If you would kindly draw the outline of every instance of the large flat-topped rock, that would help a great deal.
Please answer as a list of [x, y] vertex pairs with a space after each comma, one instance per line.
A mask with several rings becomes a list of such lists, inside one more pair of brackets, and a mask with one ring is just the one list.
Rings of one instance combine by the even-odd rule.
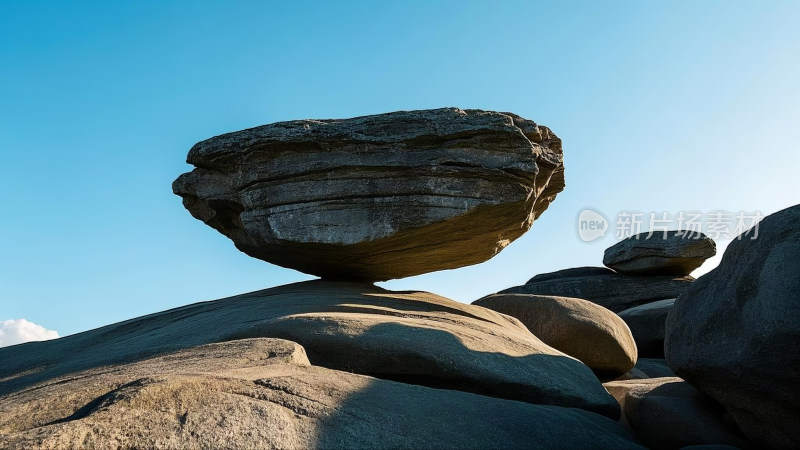
[[692, 284], [694, 278], [690, 276], [679, 277], [671, 276], [647, 276], [620, 274], [606, 268], [596, 267], [581, 267], [533, 276], [526, 284], [502, 290], [498, 294], [527, 294], [582, 298], [602, 306], [614, 312], [618, 312], [653, 301], [677, 297]]
[[688, 275], [695, 269], [699, 267], [709, 258], [716, 254], [716, 243], [701, 232], [677, 231], [668, 232], [641, 233], [622, 240], [605, 251], [603, 262], [606, 266], [620, 273], [640, 275], [662, 275], [683, 276]]
[[432, 110], [398, 112], [340, 120], [299, 120], [272, 124], [218, 136], [198, 143], [190, 150], [187, 161], [198, 168], [176, 179], [173, 188], [191, 214], [230, 238], [240, 250], [256, 258], [325, 278], [379, 281], [485, 262], [526, 231], [564, 187], [561, 141], [549, 129], [510, 113], [445, 108]]

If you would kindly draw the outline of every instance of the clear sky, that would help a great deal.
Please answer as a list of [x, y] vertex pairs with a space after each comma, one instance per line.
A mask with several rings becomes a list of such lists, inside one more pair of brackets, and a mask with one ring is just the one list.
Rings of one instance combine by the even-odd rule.
[[245, 256], [225, 237], [191, 217], [171, 190], [171, 181], [191, 167], [185, 164], [186, 151], [196, 142], [218, 134], [277, 121], [306, 118], [340, 118], [399, 110], [452, 106], [510, 111], [551, 127], [564, 141], [567, 188], [528, 233], [486, 264], [383, 283], [387, 288], [428, 290], [465, 302], [525, 281], [534, 274], [576, 266], [601, 264], [603, 250], [615, 242], [614, 235], [584, 244], [576, 234], [576, 215], [589, 206], [612, 218], [620, 211], [759, 211], [768, 214], [800, 202], [798, 127], [800, 114], [800, 1], [624, 1], [606, 2], [524, 1], [206, 2], [200, 1], [72, 2], [4, 1], [0, 12], [0, 323], [32, 323], [66, 335], [160, 310], [312, 278]]

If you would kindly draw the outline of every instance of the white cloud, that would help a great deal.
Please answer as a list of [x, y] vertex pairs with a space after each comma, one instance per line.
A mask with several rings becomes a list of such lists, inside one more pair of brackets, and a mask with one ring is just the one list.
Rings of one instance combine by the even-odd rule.
[[47, 329], [37, 324], [28, 321], [24, 319], [8, 320], [0, 322], [0, 347], [8, 346], [22, 343], [30, 341], [37, 341], [53, 339], [59, 337], [57, 331]]

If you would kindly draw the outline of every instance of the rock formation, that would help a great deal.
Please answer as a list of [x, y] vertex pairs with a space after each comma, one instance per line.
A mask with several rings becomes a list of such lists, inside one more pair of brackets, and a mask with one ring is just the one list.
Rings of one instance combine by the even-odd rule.
[[664, 358], [665, 326], [668, 314], [672, 310], [675, 299], [657, 300], [656, 301], [635, 307], [619, 312], [619, 317], [623, 319], [628, 326], [632, 334], [635, 341], [641, 357], [656, 358]]
[[603, 264], [619, 273], [645, 275], [660, 275], [683, 276], [689, 275], [693, 270], [701, 266], [705, 260], [716, 254], [716, 244], [701, 232], [675, 231], [637, 234], [621, 241], [606, 250], [603, 259]]
[[284, 338], [304, 346], [312, 365], [440, 388], [455, 389], [531, 403], [575, 407], [617, 418], [620, 409], [587, 366], [543, 343], [515, 319], [481, 307], [462, 304], [436, 295], [422, 292], [393, 292], [365, 284], [339, 282], [311, 281], [268, 289], [225, 299], [188, 305], [59, 339], [0, 349], [0, 358], [9, 362], [0, 367], [0, 396], [59, 376], [96, 367], [123, 363], [137, 358], [215, 342], [258, 337]]
[[311, 366], [301, 346], [291, 342], [273, 339], [244, 339], [195, 347], [143, 360], [66, 374], [0, 397], [0, 448], [270, 448], [293, 449], [324, 448], [562, 448], [639, 449], [632, 435], [615, 421], [580, 409], [528, 404], [451, 390], [440, 390]]
[[649, 448], [657, 450], [675, 449], [695, 445], [731, 445], [737, 448], [746, 446], [746, 441], [735, 427], [725, 422], [725, 411], [719, 404], [701, 393], [680, 378], [673, 377], [638, 380], [612, 381], [604, 384], [607, 389], [620, 403], [623, 410], [623, 421], [631, 427]]
[[[0, 447], [73, 447], [384, 448], [569, 446], [588, 448], [639, 448], [630, 434], [616, 423], [621, 410], [590, 368], [577, 359], [547, 345], [514, 318], [478, 306], [466, 305], [425, 292], [390, 292], [369, 283], [484, 262], [527, 231], [565, 186], [561, 142], [549, 129], [510, 113], [445, 108], [434, 110], [399, 112], [341, 120], [302, 120], [272, 124], [215, 137], [194, 145], [186, 160], [196, 168], [178, 178], [172, 186], [192, 215], [221, 232], [248, 255], [324, 278], [161, 312], [51, 341], [31, 343], [0, 349]], [[487, 418], [486, 411], [504, 412]]]
[[757, 445], [778, 448], [796, 448], [800, 443], [800, 311], [800, 225], [800, 204], [766, 217], [759, 225], [757, 239], [750, 233], [733, 240], [726, 250], [718, 267], [702, 277], [677, 300], [667, 322], [665, 348], [667, 361], [676, 374], [724, 405], [745, 434]]
[[229, 237], [239, 249], [253, 257], [328, 279], [379, 281], [470, 265], [486, 261], [528, 230], [565, 185], [561, 141], [549, 129], [510, 113], [445, 108], [430, 110], [399, 112], [341, 120], [299, 120], [272, 124], [222, 135], [200, 142], [190, 150], [187, 161], [197, 168], [179, 177], [172, 186], [192, 215]]
[[526, 231], [565, 186], [561, 142], [550, 130], [513, 114], [449, 108], [332, 120], [306, 120], [276, 123], [220, 136], [195, 144], [187, 159], [196, 168], [178, 178], [172, 186], [192, 215], [221, 232], [248, 255], [324, 278], [181, 307], [54, 340], [0, 348], [0, 448], [262, 448], [639, 448], [638, 440], [655, 449], [701, 446], [796, 448], [800, 441], [800, 277], [800, 205], [770, 216], [761, 223], [758, 239], [733, 241], [718, 268], [696, 281], [688, 274], [715, 253], [715, 243], [704, 235], [690, 240], [681, 232], [626, 239], [605, 251], [604, 267], [584, 267], [537, 275], [527, 282], [465, 305], [427, 292], [385, 290], [370, 283], [484, 262]]
[[670, 276], [647, 276], [619, 274], [610, 269], [599, 267], [584, 267], [563, 270], [551, 273], [536, 275], [523, 285], [501, 290], [500, 294], [511, 293], [571, 297], [588, 300], [615, 312], [619, 312], [632, 307], [662, 299], [675, 298], [695, 281], [691, 276], [676, 277]]
[[534, 276], [526, 284], [502, 290], [499, 294], [529, 294], [533, 295], [574, 297], [590, 301], [619, 314], [629, 327], [638, 348], [639, 356], [663, 358], [664, 330], [667, 315], [675, 298], [691, 286], [694, 279], [688, 274], [716, 252], [716, 243], [703, 234], [690, 234], [686, 231], [670, 231], [664, 240], [664, 233], [655, 233], [649, 238], [646, 232], [621, 241], [605, 251], [604, 264], [612, 268], [596, 267], [578, 267]]
[[472, 303], [506, 314], [518, 319], [536, 336], [548, 345], [580, 360], [603, 378], [616, 378], [626, 373], [632, 369], [637, 360], [637, 348], [630, 331], [623, 321], [612, 312], [600, 306], [585, 300], [573, 298], [516, 294], [494, 294], [478, 300]]
[[[772, 252], [764, 242], [748, 253], [738, 241], [729, 248], [739, 253], [730, 258], [732, 268], [716, 276], [704, 276], [697, 282], [687, 274], [714, 253], [716, 245], [707, 237], [686, 241], [680, 232], [669, 232], [667, 241], [626, 240], [607, 250], [604, 263], [614, 268], [578, 267], [534, 276], [524, 285], [508, 288], [473, 303], [516, 317], [547, 344], [578, 358], [597, 371], [597, 357], [634, 355], [615, 375], [617, 379], [603, 384], [622, 406], [622, 423], [631, 428], [640, 440], [650, 448], [748, 448], [752, 443], [789, 449], [800, 440], [789, 423], [799, 420], [797, 391], [800, 357], [796, 349], [800, 318], [796, 307], [799, 289], [789, 271], [797, 266], [800, 246], [797, 228], [787, 232], [790, 223], [799, 223], [800, 207], [793, 216], [786, 212], [766, 234], [779, 249]], [[677, 337], [668, 363], [663, 359], [666, 335], [669, 350], [669, 326]], [[627, 340], [614, 339], [614, 331], [624, 327], [619, 322], [626, 322]], [[756, 259], [748, 265], [736, 266], [731, 262], [749, 258]], [[756, 302], [745, 315], [741, 310], [748, 301]], [[768, 333], [757, 330], [766, 322]]]

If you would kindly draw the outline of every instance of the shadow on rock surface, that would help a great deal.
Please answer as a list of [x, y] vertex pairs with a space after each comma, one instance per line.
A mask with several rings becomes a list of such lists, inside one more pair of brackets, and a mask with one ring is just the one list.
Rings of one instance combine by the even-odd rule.
[[248, 337], [284, 337], [304, 345], [316, 364], [365, 374], [531, 402], [583, 408], [615, 418], [619, 416], [619, 406], [585, 365], [544, 344], [515, 319], [477, 306], [467, 305], [424, 292], [393, 292], [366, 284], [319, 281], [311, 281], [268, 289], [220, 300], [198, 303], [130, 320], [55, 340], [31, 343], [0, 349], [0, 395], [6, 395], [55, 377], [99, 367], [129, 363], [185, 348]]

